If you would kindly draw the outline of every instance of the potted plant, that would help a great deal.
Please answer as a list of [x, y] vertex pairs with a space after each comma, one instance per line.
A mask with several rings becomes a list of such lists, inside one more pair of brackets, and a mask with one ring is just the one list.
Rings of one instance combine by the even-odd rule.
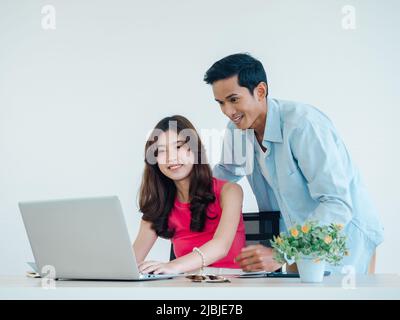
[[342, 234], [343, 226], [339, 224], [319, 225], [317, 221], [308, 221], [302, 225], [296, 225], [289, 229], [288, 234], [282, 233], [277, 237], [274, 236], [271, 244], [274, 250], [274, 259], [278, 262], [282, 264], [286, 262], [290, 264], [296, 262], [302, 282], [322, 282], [325, 269], [325, 262], [334, 265], [339, 265], [344, 256], [349, 254], [346, 245], [346, 237]]

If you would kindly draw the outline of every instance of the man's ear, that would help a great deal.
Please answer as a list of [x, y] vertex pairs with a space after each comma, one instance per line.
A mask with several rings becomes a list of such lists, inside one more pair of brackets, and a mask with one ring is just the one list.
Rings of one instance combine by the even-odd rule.
[[254, 92], [256, 97], [259, 101], [267, 97], [268, 95], [268, 85], [264, 82], [260, 82], [254, 90], [256, 91]]

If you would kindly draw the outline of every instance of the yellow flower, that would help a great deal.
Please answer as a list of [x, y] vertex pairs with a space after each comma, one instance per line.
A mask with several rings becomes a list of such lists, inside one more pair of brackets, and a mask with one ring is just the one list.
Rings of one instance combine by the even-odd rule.
[[310, 229], [308, 225], [305, 225], [301, 227], [302, 232], [306, 234], [308, 233]]
[[292, 236], [296, 238], [299, 234], [298, 230], [296, 228], [292, 228], [290, 232]]
[[342, 225], [344, 224], [338, 224], [336, 225], [339, 231], [342, 230], [344, 226]]
[[283, 241], [280, 237], [279, 235], [276, 239], [277, 244], [282, 244]]
[[324, 238], [324, 241], [326, 244], [330, 244], [332, 241], [332, 237], [328, 235]]

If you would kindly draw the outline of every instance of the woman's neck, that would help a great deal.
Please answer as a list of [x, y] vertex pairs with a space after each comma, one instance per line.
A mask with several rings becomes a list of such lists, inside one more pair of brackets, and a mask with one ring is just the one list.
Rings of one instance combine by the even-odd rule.
[[179, 201], [183, 203], [187, 203], [190, 202], [189, 195], [190, 181], [189, 177], [178, 181], [174, 181], [175, 184], [177, 189], [177, 196]]

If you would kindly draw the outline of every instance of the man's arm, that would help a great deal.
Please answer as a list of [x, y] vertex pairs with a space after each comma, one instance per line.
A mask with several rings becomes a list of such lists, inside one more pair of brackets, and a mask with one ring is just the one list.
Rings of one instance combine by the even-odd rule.
[[320, 203], [309, 218], [324, 224], [335, 223], [340, 223], [345, 225], [352, 219], [352, 205], [350, 191], [350, 183], [353, 177], [353, 171], [347, 151], [344, 145], [331, 127], [318, 124], [307, 121], [299, 128], [294, 131], [290, 141], [293, 154], [303, 175], [307, 181], [310, 196]]
[[229, 165], [224, 165], [223, 163], [219, 163], [215, 165], [213, 169], [213, 176], [219, 179], [227, 180], [228, 181], [232, 182], [236, 182], [240, 180], [243, 176], [241, 175], [237, 175], [230, 170]]
[[[352, 208], [349, 187], [352, 177], [351, 163], [344, 145], [336, 135], [331, 128], [306, 122], [292, 133], [291, 144], [291, 148], [294, 156], [303, 175], [306, 179], [311, 197], [319, 202], [318, 206], [308, 219], [317, 220], [321, 223], [328, 224], [333, 222], [345, 225], [351, 220], [352, 214]], [[274, 271], [280, 267], [273, 259], [273, 249], [260, 245], [245, 247], [237, 258], [243, 270], [248, 271], [257, 271], [261, 270], [270, 271]]]

